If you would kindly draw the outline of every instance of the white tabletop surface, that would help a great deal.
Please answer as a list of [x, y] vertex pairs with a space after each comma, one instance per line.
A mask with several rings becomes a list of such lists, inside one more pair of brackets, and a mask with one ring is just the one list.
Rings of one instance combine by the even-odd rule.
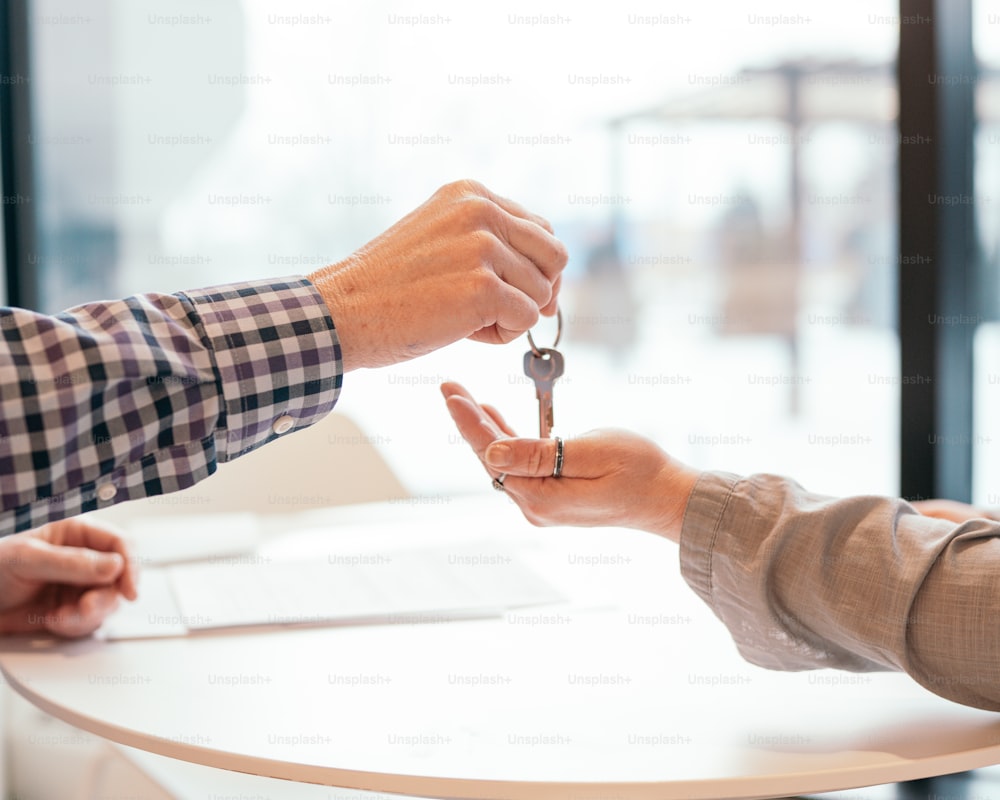
[[434, 797], [570, 799], [783, 797], [943, 774], [1000, 762], [1000, 715], [953, 705], [895, 674], [773, 673], [743, 663], [723, 627], [680, 579], [675, 546], [650, 535], [622, 530], [532, 529], [498, 494], [458, 501], [442, 498], [314, 513], [295, 523], [301, 535], [267, 545], [273, 553], [322, 553], [361, 545], [381, 551], [422, 541], [467, 541], [469, 536], [501, 536], [572, 598], [564, 605], [525, 609], [498, 619], [433, 624], [303, 629], [119, 642], [9, 639], [0, 647], [0, 666], [12, 686], [43, 709], [81, 728], [140, 749], [211, 766], [313, 783]]

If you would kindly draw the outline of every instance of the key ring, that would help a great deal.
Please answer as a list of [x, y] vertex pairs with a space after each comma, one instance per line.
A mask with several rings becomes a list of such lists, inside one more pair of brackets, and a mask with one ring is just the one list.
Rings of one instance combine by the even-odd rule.
[[[551, 346], [551, 350], [557, 347], [561, 338], [563, 324], [563, 320], [561, 312], [561, 308], [557, 307], [557, 331], [555, 339]], [[528, 341], [532, 351], [536, 357], [543, 358], [544, 354], [536, 345], [529, 330], [527, 334]]]

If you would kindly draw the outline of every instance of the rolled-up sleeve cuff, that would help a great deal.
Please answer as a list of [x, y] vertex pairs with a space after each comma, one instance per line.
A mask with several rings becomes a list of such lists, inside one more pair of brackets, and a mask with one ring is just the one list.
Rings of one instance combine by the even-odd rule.
[[202, 327], [206, 345], [213, 354], [225, 410], [216, 433], [216, 448], [219, 462], [229, 461], [281, 436], [310, 425], [327, 415], [333, 408], [341, 391], [343, 371], [340, 344], [330, 313], [314, 285], [303, 277], [244, 283], [184, 293], [193, 304]]
[[689, 499], [683, 521], [679, 552], [682, 576], [691, 587], [709, 606], [714, 608], [713, 597], [713, 557], [718, 537], [724, 535], [722, 522], [728, 506], [740, 477], [734, 474], [715, 472], [705, 472], [700, 477]]

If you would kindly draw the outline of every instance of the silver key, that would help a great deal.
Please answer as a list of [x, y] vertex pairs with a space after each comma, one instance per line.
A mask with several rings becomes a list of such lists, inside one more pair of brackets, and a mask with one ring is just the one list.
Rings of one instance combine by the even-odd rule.
[[541, 348], [536, 353], [533, 349], [524, 355], [524, 366], [525, 374], [535, 383], [536, 393], [539, 404], [539, 424], [540, 438], [548, 438], [554, 423], [552, 390], [554, 383], [564, 373], [564, 360], [562, 354], [553, 348]]

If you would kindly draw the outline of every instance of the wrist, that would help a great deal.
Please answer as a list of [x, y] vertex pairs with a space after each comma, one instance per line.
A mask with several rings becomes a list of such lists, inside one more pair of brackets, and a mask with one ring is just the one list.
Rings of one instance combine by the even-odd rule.
[[688, 503], [702, 472], [665, 455], [665, 461], [654, 481], [655, 502], [642, 528], [677, 543], [680, 541], [684, 518]]
[[321, 296], [333, 321], [341, 347], [341, 355], [344, 373], [371, 365], [366, 340], [366, 329], [370, 322], [363, 307], [365, 270], [359, 262], [353, 258], [320, 268], [307, 276]]

